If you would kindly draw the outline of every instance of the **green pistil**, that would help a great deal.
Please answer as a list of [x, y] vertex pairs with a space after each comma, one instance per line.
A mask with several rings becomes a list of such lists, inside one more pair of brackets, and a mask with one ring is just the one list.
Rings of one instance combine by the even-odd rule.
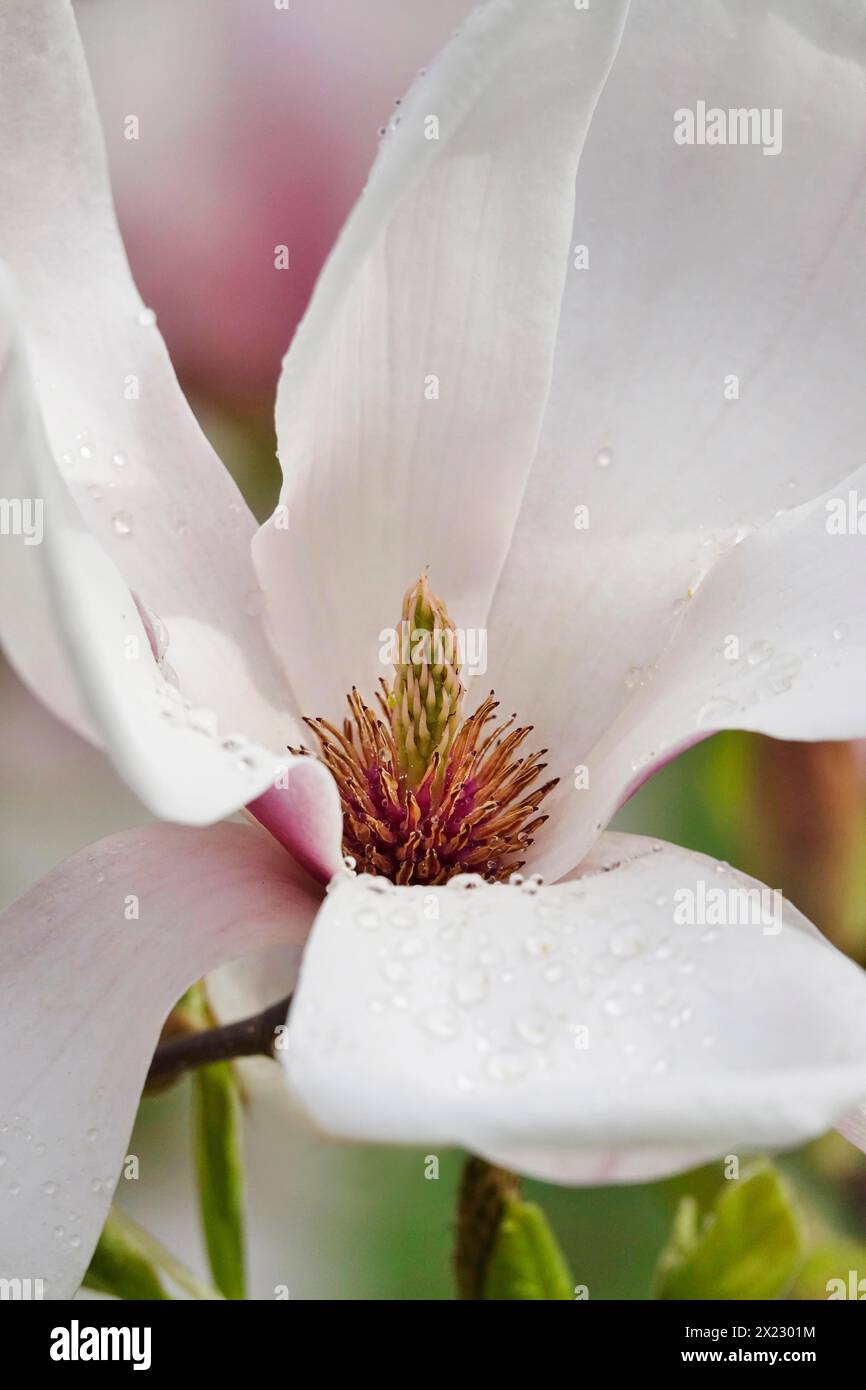
[[391, 718], [400, 775], [411, 788], [420, 785], [434, 761], [439, 765], [433, 781], [438, 780], [458, 725], [463, 688], [460, 681], [456, 632], [444, 605], [430, 590], [425, 573], [405, 594], [398, 637], [398, 658], [395, 664], [395, 678], [390, 698]]

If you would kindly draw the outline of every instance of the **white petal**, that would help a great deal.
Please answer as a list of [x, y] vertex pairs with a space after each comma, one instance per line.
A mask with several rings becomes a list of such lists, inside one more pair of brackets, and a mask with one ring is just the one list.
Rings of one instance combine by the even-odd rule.
[[[201, 832], [161, 826], [123, 833], [101, 842], [60, 867], [4, 913], [0, 930], [0, 1023], [4, 1063], [0, 1080], [0, 1198], [3, 1214], [0, 1277], [43, 1278], [47, 1298], [69, 1298], [81, 1280], [111, 1201], [146, 1072], [166, 1013], [190, 983], [224, 959], [277, 942], [301, 944], [313, 919], [318, 893], [282, 850], [262, 832], [238, 825], [223, 825]], [[127, 917], [131, 902], [136, 902], [138, 917]]]
[[482, 627], [536, 445], [547, 390], [571, 229], [575, 171], [589, 119], [618, 41], [625, 5], [607, 2], [583, 13], [561, 0], [496, 1], [473, 12], [460, 34], [404, 100], [368, 185], [324, 271], [284, 365], [277, 410], [286, 513], [278, 513], [256, 538], [255, 561], [269, 600], [272, 629], [302, 709], [334, 716], [352, 683], [372, 691], [380, 674], [377, 633], [397, 621], [402, 594], [425, 564], [458, 625]]
[[[84, 517], [137, 596], [160, 617], [170, 633], [170, 658], [186, 696], [197, 704], [217, 705], [226, 725], [277, 748], [296, 741], [284, 713], [289, 698], [273, 666], [255, 609], [260, 604], [248, 549], [255, 524], [235, 486], [204, 439], [179, 390], [161, 339], [148, 317], [130, 277], [111, 202], [101, 136], [70, 4], [51, 0], [5, 5], [0, 40], [0, 255], [11, 268], [20, 291], [27, 342], [50, 445]], [[59, 685], [52, 692], [54, 707], [65, 713], [66, 697]], [[42, 674], [37, 651], [30, 680], [37, 688]]]
[[[339, 852], [336, 788], [323, 766], [311, 760], [275, 754], [224, 729], [220, 735], [214, 710], [186, 703], [151, 652], [151, 640], [124, 579], [84, 523], [51, 458], [19, 343], [13, 338], [0, 346], [0, 430], [2, 434], [3, 490], [7, 498], [36, 504], [30, 520], [42, 519], [30, 535], [5, 534], [0, 547], [0, 565], [8, 619], [7, 637], [13, 662], [26, 672], [28, 648], [47, 652], [41, 679], [51, 681], [67, 659], [74, 669], [89, 714], [121, 776], [155, 815], [184, 823], [203, 824], [230, 814], [265, 792], [287, 807], [298, 844], [315, 837], [304, 860], [323, 861]], [[302, 802], [325, 808], [306, 825], [299, 825], [296, 808], [290, 807], [292, 777], [302, 785]], [[9, 324], [9, 286], [0, 279], [0, 323]], [[290, 790], [278, 792], [271, 784], [282, 768]], [[283, 841], [294, 850], [291, 833]]]
[[866, 1093], [866, 974], [830, 946], [792, 907], [766, 899], [766, 925], [677, 925], [688, 891], [698, 896], [724, 889], [729, 921], [738, 902], [731, 891], [760, 885], [699, 855], [634, 837], [607, 836], [587, 877], [548, 888], [491, 886], [398, 889], [379, 880], [340, 881], [329, 893], [309, 941], [289, 1021], [288, 1082], [315, 1122], [329, 1133], [373, 1141], [459, 1145], [537, 1175], [566, 1182], [617, 1182], [667, 1172], [718, 1154], [793, 1145], [826, 1130]]
[[[620, 50], [592, 121], [578, 177], [574, 243], [588, 247], [589, 267], [569, 272], [551, 394], [540, 446], [490, 619], [486, 681], [562, 758], [561, 774], [584, 762], [597, 772], [600, 746], [626, 712], [672, 638], [693, 587], [743, 533], [819, 495], [861, 466], [866, 410], [860, 367], [866, 351], [866, 320], [860, 310], [866, 288], [866, 206], [860, 133], [866, 120], [863, 43], [852, 34], [842, 43], [831, 37], [851, 7], [778, 4], [762, 0], [745, 7], [698, 0], [659, 6], [634, 0]], [[782, 151], [773, 157], [757, 146], [678, 145], [674, 139], [674, 113], [703, 99], [708, 107], [782, 109]], [[853, 574], [853, 563], [827, 546], [827, 572], [813, 603], [824, 602], [827, 631], [837, 622], [838, 587]], [[755, 637], [784, 645], [798, 608], [793, 595], [782, 594]], [[853, 726], [827, 717], [779, 721], [780, 733], [843, 737]], [[563, 855], [579, 856], [585, 840], [575, 821], [562, 826]], [[587, 799], [581, 814], [591, 824], [605, 818]], [[725, 399], [726, 378], [739, 378], [739, 399]], [[577, 506], [588, 507], [588, 529], [574, 529]], [[548, 875], [565, 867], [560, 857], [538, 863]], [[651, 741], [627, 752], [638, 759], [656, 751]]]
[[[553, 877], [578, 860], [596, 831], [651, 772], [679, 750], [721, 728], [743, 728], [787, 739], [853, 739], [866, 735], [866, 545], [857, 528], [859, 498], [866, 499], [866, 468], [826, 496], [783, 513], [722, 555], [688, 602], [665, 651], [635, 680], [627, 706], [609, 724], [594, 747], [577, 747], [576, 759], [588, 768], [588, 786], [577, 790], [568, 765], [555, 769], [567, 774], [544, 808], [553, 812], [533, 851], [533, 867]], [[846, 534], [827, 529], [839, 509], [853, 525]]]

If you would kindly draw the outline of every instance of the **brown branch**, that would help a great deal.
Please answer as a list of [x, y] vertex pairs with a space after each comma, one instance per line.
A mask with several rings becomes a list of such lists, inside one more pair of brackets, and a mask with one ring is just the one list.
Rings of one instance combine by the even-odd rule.
[[159, 1044], [152, 1059], [144, 1089], [157, 1089], [168, 1082], [179, 1078], [185, 1072], [214, 1062], [259, 1055], [274, 1056], [276, 1029], [285, 1022], [292, 999], [288, 996], [256, 1015], [237, 1022], [198, 1031], [188, 1032], [168, 1038]]

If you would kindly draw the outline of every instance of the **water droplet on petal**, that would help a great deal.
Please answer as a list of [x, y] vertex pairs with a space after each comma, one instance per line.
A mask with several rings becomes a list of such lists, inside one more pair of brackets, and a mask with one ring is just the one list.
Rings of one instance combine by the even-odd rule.
[[399, 929], [405, 929], [414, 927], [417, 924], [415, 914], [401, 909], [397, 909], [389, 914], [389, 921], [392, 926]]
[[832, 637], [835, 642], [840, 642], [844, 640], [849, 632], [846, 624], [842, 622], [835, 624], [832, 630]]
[[609, 940], [609, 950], [614, 956], [624, 959], [631, 957], [639, 953], [644, 947], [643, 937], [640, 927], [636, 924], [629, 924], [616, 928], [612, 933]]
[[459, 1016], [454, 1010], [446, 1008], [436, 1008], [428, 1011], [422, 1021], [427, 1031], [435, 1037], [442, 1039], [452, 1039], [458, 1035], [461, 1025]]
[[523, 1054], [514, 1050], [499, 1052], [490, 1057], [485, 1068], [487, 1076], [496, 1083], [512, 1084], [520, 1080], [525, 1076], [528, 1069], [528, 1060]]
[[475, 890], [485, 886], [485, 881], [480, 874], [474, 873], [457, 874], [449, 880], [446, 885], [449, 889], [468, 890]]
[[112, 518], [112, 525], [116, 534], [120, 536], [126, 536], [130, 535], [133, 529], [133, 520], [131, 514], [126, 511], [121, 511], [114, 514]]
[[736, 701], [725, 697], [718, 697], [707, 702], [699, 709], [696, 719], [699, 726], [715, 726], [722, 727], [727, 719], [733, 715], [737, 708]]
[[464, 1006], [470, 1006], [481, 1002], [487, 995], [489, 988], [489, 981], [486, 972], [477, 969], [466, 971], [457, 976], [452, 987], [453, 994], [458, 1003]]
[[396, 960], [386, 960], [381, 963], [380, 970], [383, 977], [388, 983], [396, 985], [406, 984], [410, 978], [410, 969], [404, 962]]
[[114, 466], [118, 468], [122, 468], [126, 466], [128, 462], [128, 456], [122, 451], [116, 451], [111, 457], [111, 461]]
[[520, 1038], [525, 1042], [534, 1047], [543, 1046], [549, 1042], [553, 1034], [555, 1025], [553, 1019], [547, 1014], [540, 1010], [531, 1010], [518, 1016], [515, 1021], [514, 1028]]
[[746, 660], [749, 665], [754, 666], [762, 663], [768, 660], [773, 654], [774, 648], [770, 642], [763, 640], [754, 643], [749, 647], [746, 653]]
[[605, 468], [609, 467], [612, 461], [612, 450], [608, 447], [603, 447], [596, 452], [595, 461], [596, 465], [600, 468]]
[[137, 315], [137, 321], [140, 326], [147, 327], [151, 327], [155, 325], [157, 321], [156, 311], [149, 307], [143, 307]]

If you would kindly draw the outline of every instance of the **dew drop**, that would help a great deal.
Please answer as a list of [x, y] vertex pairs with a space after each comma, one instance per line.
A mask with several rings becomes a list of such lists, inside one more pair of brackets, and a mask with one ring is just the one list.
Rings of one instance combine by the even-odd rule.
[[405, 929], [414, 927], [416, 924], [416, 919], [415, 915], [401, 909], [397, 909], [389, 914], [389, 921], [392, 926], [398, 929]]
[[513, 1084], [524, 1077], [528, 1069], [528, 1061], [522, 1054], [516, 1051], [502, 1051], [490, 1057], [485, 1068], [487, 1076], [494, 1082], [506, 1084]]
[[606, 468], [610, 466], [613, 456], [610, 447], [603, 447], [596, 452], [595, 461], [596, 465], [600, 468]]
[[537, 1047], [543, 1046], [550, 1041], [554, 1028], [553, 1020], [546, 1014], [539, 1010], [533, 1010], [522, 1014], [517, 1017], [514, 1024], [515, 1031], [522, 1040], [532, 1046]]
[[351, 871], [354, 871], [357, 865], [357, 861], [354, 856], [348, 854], [344, 854], [342, 860], [344, 867]]
[[149, 327], [156, 325], [157, 317], [155, 310], [149, 307], [143, 307], [137, 315], [137, 321], [140, 326]]
[[562, 982], [566, 975], [565, 967], [558, 962], [551, 962], [544, 967], [542, 971], [542, 978], [548, 983], [554, 984]]
[[111, 461], [114, 466], [118, 468], [122, 468], [126, 466], [128, 462], [128, 457], [124, 451], [117, 451], [111, 455]]
[[731, 716], [737, 708], [736, 701], [725, 697], [719, 697], [705, 703], [699, 710], [696, 719], [699, 726], [722, 726], [727, 718]]
[[94, 500], [100, 500], [103, 494], [101, 489], [97, 484], [92, 484], [87, 489], [89, 496]]
[[399, 960], [384, 960], [380, 968], [383, 978], [389, 983], [395, 985], [406, 984], [410, 978], [410, 971], [408, 966]]
[[398, 954], [404, 958], [413, 959], [425, 953], [427, 949], [426, 943], [422, 937], [418, 936], [409, 936], [401, 939], [397, 947]]
[[120, 536], [126, 536], [130, 535], [133, 529], [133, 520], [131, 514], [126, 511], [119, 511], [112, 516], [112, 526], [116, 534]]
[[628, 924], [614, 930], [609, 940], [609, 950], [615, 956], [622, 959], [633, 957], [643, 949], [643, 939], [640, 927], [636, 924]]
[[446, 886], [450, 889], [465, 890], [475, 890], [485, 885], [485, 881], [480, 874], [474, 873], [467, 873], [456, 875], [449, 879]]
[[774, 649], [770, 642], [764, 640], [753, 643], [746, 652], [746, 661], [751, 666], [755, 666], [766, 661], [773, 655]]
[[554, 949], [554, 942], [549, 932], [532, 932], [524, 939], [524, 948], [528, 955], [535, 957], [542, 957], [552, 954]]
[[57, 1191], [57, 1184], [52, 1181], [46, 1181], [41, 1186], [41, 1190], [44, 1195], [49, 1196], [55, 1195]]
[[452, 991], [457, 1002], [463, 1006], [471, 1006], [481, 1002], [487, 996], [489, 988], [489, 980], [487, 974], [481, 970], [475, 969], [466, 971], [457, 976], [452, 987]]
[[842, 622], [835, 624], [832, 630], [832, 637], [835, 642], [840, 642], [844, 640], [849, 632], [846, 624]]
[[193, 707], [188, 713], [188, 726], [195, 732], [214, 737], [218, 731], [218, 717], [215, 711], [207, 707]]
[[423, 1026], [434, 1037], [445, 1040], [455, 1038], [459, 1033], [461, 1024], [459, 1016], [454, 1010], [447, 1008], [436, 1008], [428, 1011], [423, 1018]]

